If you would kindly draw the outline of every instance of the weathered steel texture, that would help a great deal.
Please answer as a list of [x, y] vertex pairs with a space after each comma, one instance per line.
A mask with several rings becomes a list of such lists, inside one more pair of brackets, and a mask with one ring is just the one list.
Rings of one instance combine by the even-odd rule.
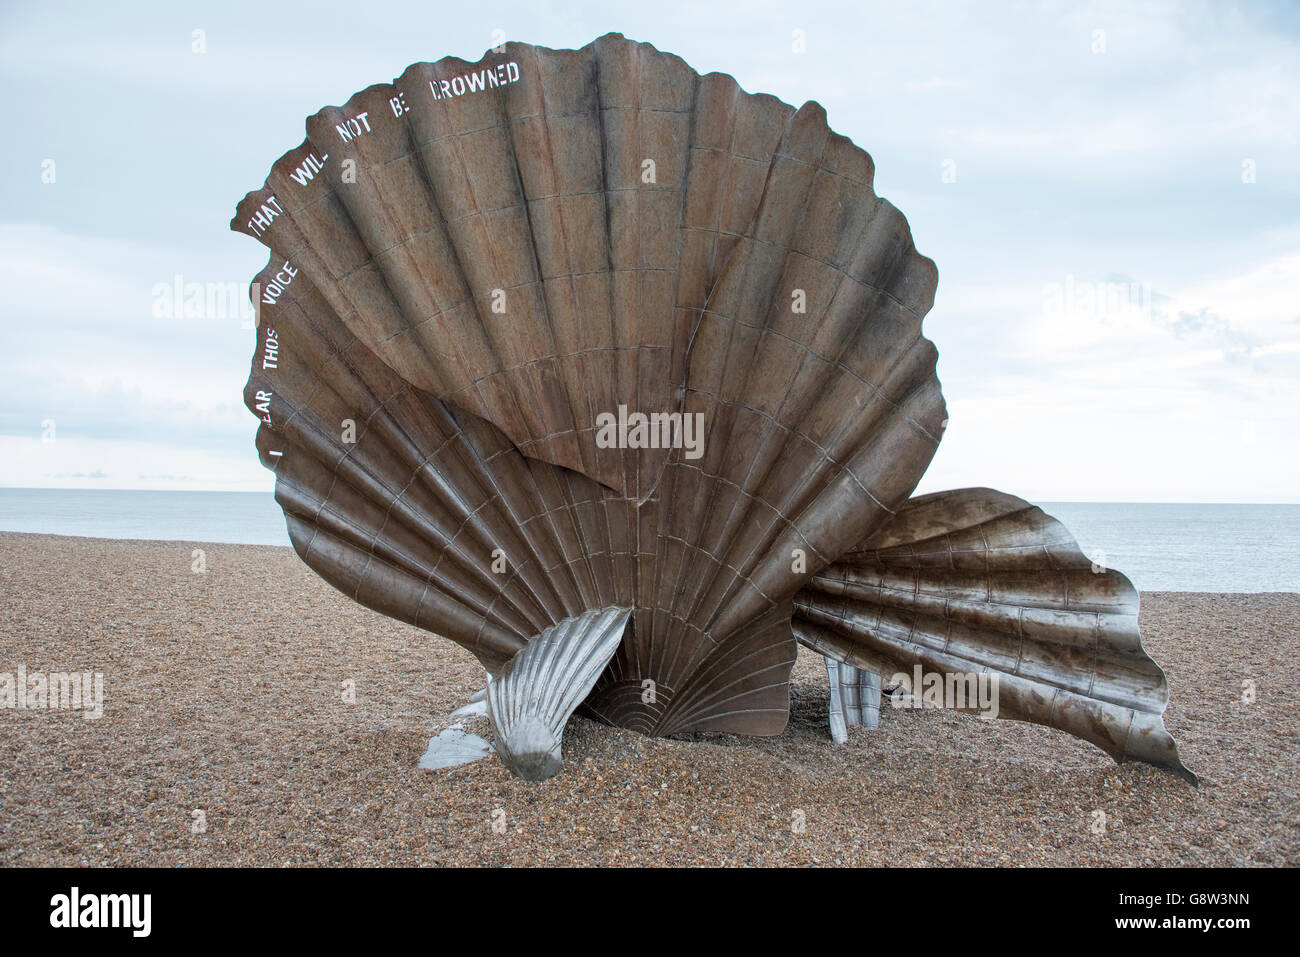
[[[275, 164], [265, 187], [244, 199], [232, 225], [269, 245], [275, 254], [257, 281], [277, 294], [260, 309], [259, 347], [245, 401], [265, 418], [258, 437], [300, 555], [356, 600], [464, 643], [494, 672], [544, 627], [593, 607], [633, 606], [633, 623], [591, 710], [623, 724], [659, 733], [708, 729], [773, 735], [787, 722], [786, 678], [795, 646], [781, 615], [806, 576], [864, 537], [906, 500], [936, 449], [945, 415], [932, 345], [920, 332], [935, 286], [934, 264], [914, 251], [904, 217], [871, 190], [871, 158], [828, 128], [816, 103], [796, 110], [770, 97], [746, 94], [727, 76], [698, 76], [676, 57], [611, 35], [575, 52], [511, 44], [475, 66], [452, 59], [410, 67], [394, 85], [376, 86], [307, 120], [309, 140]], [[706, 440], [697, 459], [684, 449], [601, 449], [593, 438], [596, 416], [620, 408], [703, 415]], [[428, 85], [486, 70], [518, 80], [435, 100]], [[659, 691], [651, 703], [624, 692], [650, 680]], [[489, 568], [497, 547], [509, 558], [505, 575]], [[343, 419], [356, 422], [355, 445], [339, 438]], [[277, 349], [274, 368], [263, 361], [272, 329]]]
[[881, 701], [881, 677], [870, 670], [860, 669], [828, 655], [825, 659], [830, 690], [829, 721], [832, 739], [837, 744], [845, 743], [847, 739], [847, 727], [859, 726], [869, 729], [878, 727]]
[[828, 655], [825, 659], [828, 674], [829, 696], [829, 724], [831, 736], [834, 743], [842, 744], [847, 742], [847, 724], [844, 713], [843, 704], [843, 695], [839, 672], [840, 663]]
[[570, 716], [587, 695], [619, 646], [631, 609], [627, 608], [597, 609], [559, 622], [532, 639], [487, 686], [487, 713], [495, 734], [496, 749], [506, 766], [519, 777], [535, 781], [547, 779], [560, 771], [563, 730]]
[[881, 675], [910, 674], [918, 663], [928, 673], [997, 674], [999, 716], [1052, 726], [1092, 742], [1119, 759], [1135, 758], [1167, 767], [1194, 782], [1162, 722], [1169, 695], [1165, 674], [1143, 649], [1138, 628], [1138, 594], [1126, 577], [1115, 571], [1094, 566], [1062, 524], [1018, 497], [975, 487], [912, 498], [894, 520], [817, 576], [795, 599], [795, 637], [829, 657]]
[[[265, 185], [242, 200], [231, 226], [270, 246], [272, 257], [257, 279], [258, 342], [244, 401], [262, 420], [256, 440], [299, 555], [325, 579], [363, 604], [463, 644], [495, 675], [550, 626], [599, 608], [632, 608], [622, 642], [584, 706], [589, 714], [655, 735], [703, 730], [776, 735], [788, 721], [788, 674], [795, 655], [791, 600], [813, 576], [885, 526], [902, 509], [933, 456], [947, 420], [932, 345], [921, 332], [938, 280], [933, 263], [915, 251], [904, 216], [872, 190], [872, 158], [827, 126], [823, 109], [746, 93], [727, 75], [698, 75], [677, 57], [610, 34], [579, 50], [560, 51], [511, 42], [474, 65], [454, 58], [412, 65], [393, 83], [373, 86], [307, 119], [307, 141], [275, 162]], [[702, 417], [701, 448], [608, 447], [596, 440], [600, 415], [631, 412]]]
[[[788, 722], [789, 697], [787, 679], [797, 653], [790, 626], [792, 603], [787, 599], [735, 632], [688, 668], [679, 659], [679, 648], [637, 641], [632, 633], [583, 706], [584, 714], [652, 736], [699, 731], [732, 731], [741, 726], [750, 734], [779, 734]], [[708, 640], [707, 634], [698, 634], [696, 640]], [[667, 661], [657, 661], [655, 655], [666, 657]]]

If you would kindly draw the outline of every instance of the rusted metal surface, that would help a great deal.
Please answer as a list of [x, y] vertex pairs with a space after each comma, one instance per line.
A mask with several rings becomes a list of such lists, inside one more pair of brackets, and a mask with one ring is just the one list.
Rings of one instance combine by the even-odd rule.
[[912, 498], [890, 523], [822, 572], [797, 596], [793, 626], [797, 639], [830, 657], [886, 677], [924, 672], [938, 675], [997, 676], [996, 716], [1048, 725], [1090, 741], [1119, 759], [1134, 758], [1161, 765], [1193, 781], [1162, 721], [1169, 691], [1164, 673], [1143, 649], [1138, 626], [1139, 593], [1121, 573], [1092, 564], [1062, 524], [1016, 496], [977, 487]]
[[[915, 251], [904, 216], [872, 191], [872, 158], [827, 126], [823, 109], [746, 93], [723, 74], [699, 75], [674, 56], [611, 34], [575, 51], [510, 43], [473, 64], [453, 58], [419, 64], [307, 119], [307, 140], [275, 163], [265, 185], [241, 201], [232, 225], [271, 248], [269, 265], [257, 276], [258, 343], [244, 400], [262, 421], [256, 439], [298, 554], [325, 579], [361, 603], [461, 643], [494, 675], [551, 626], [599, 608], [631, 609], [623, 640], [583, 706], [587, 714], [652, 735], [704, 730], [776, 735], [787, 723], [793, 604], [817, 575], [897, 519], [934, 454], [947, 420], [931, 343], [921, 333], [938, 278], [933, 263]], [[661, 416], [666, 427], [637, 430], [635, 416]]]

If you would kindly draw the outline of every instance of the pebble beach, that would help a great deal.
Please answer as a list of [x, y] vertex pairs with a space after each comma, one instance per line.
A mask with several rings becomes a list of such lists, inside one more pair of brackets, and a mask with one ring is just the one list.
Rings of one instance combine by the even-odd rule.
[[94, 672], [103, 674], [103, 715], [94, 721], [74, 710], [0, 708], [0, 866], [459, 865], [826, 866], [1059, 865], [1275, 866], [1300, 864], [1300, 595], [1144, 592], [1140, 621], [1146, 649], [1168, 673], [1172, 697], [1165, 721], [1199, 787], [1145, 764], [1118, 764], [1093, 746], [1052, 729], [964, 714], [883, 708], [878, 729], [851, 728], [848, 744], [832, 746], [827, 725], [827, 680], [822, 658], [803, 648], [791, 678], [791, 723], [778, 738], [699, 735], [691, 739], [652, 739], [576, 717], [567, 726], [562, 773], [537, 785], [513, 778], [495, 757], [433, 772], [416, 767], [430, 739], [483, 684], [483, 668], [452, 642], [369, 611], [331, 588], [286, 548], [0, 533], [0, 672]]

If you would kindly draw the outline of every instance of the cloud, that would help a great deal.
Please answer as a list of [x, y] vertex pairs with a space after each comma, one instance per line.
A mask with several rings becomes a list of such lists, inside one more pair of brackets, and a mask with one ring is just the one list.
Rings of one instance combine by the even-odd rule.
[[[238, 279], [228, 260], [179, 253], [174, 249], [114, 239], [74, 235], [43, 225], [0, 222], [0, 327], [7, 347], [0, 355], [0, 437], [7, 452], [0, 461], [0, 484], [12, 486], [49, 484], [178, 487], [270, 487], [270, 476], [257, 469], [253, 445], [256, 421], [242, 406], [242, 392], [254, 346], [254, 335], [237, 316], [205, 315], [189, 319], [165, 318], [154, 307], [157, 284], [171, 285], [177, 272], [192, 266], [194, 281], [246, 286], [254, 268]], [[206, 466], [180, 473], [167, 464], [178, 455], [198, 456]], [[146, 461], [156, 461], [162, 468], [142, 469]]]
[[267, 491], [273, 487], [272, 476], [247, 452], [149, 441], [87, 437], [58, 438], [55, 442], [43, 442], [38, 438], [0, 435], [0, 487], [17, 487], [157, 489], [207, 489], [237, 491]]
[[[942, 364], [959, 372], [944, 379], [951, 423], [922, 491], [982, 483], [1012, 489], [1037, 500], [1224, 501], [1297, 501], [1294, 474], [1300, 474], [1300, 450], [1289, 438], [1300, 431], [1300, 331], [1291, 319], [1300, 285], [1300, 256], [1288, 255], [1178, 288], [1134, 294], [1128, 276], [1113, 273], [1062, 309], [1035, 308], [1031, 283], [995, 285], [944, 308], [965, 310], [972, 327], [982, 333], [940, 345]], [[1122, 287], [1113, 297], [1103, 294], [1107, 282]]]
[[[951, 423], [925, 488], [988, 483], [1047, 500], [1108, 498], [1296, 501], [1300, 283], [1300, 16], [1293, 4], [1029, 3], [998, 11], [965, 3], [756, 2], [743, 5], [672, 3], [623, 8], [618, 29], [680, 55], [700, 71], [731, 71], [746, 89], [824, 104], [833, 127], [873, 153], [878, 189], [907, 214], [919, 249], [936, 260], [942, 279], [925, 332], [936, 343]], [[233, 0], [186, 11], [162, 3], [84, 10], [74, 19], [37, 5], [0, 10], [0, 74], [10, 92], [13, 173], [0, 181], [0, 437], [0, 483], [270, 488], [252, 450], [255, 421], [240, 404], [254, 343], [237, 317], [166, 318], [154, 314], [154, 289], [175, 281], [245, 285], [268, 258], [263, 248], [226, 230], [235, 202], [263, 179], [272, 160], [301, 141], [305, 116], [421, 59], [480, 55], [500, 28], [513, 40], [578, 47], [608, 28], [608, 7], [593, 0], [468, 10], [410, 2], [367, 7], [375, 31], [359, 44], [353, 3], [316, 3], [289, 34], [268, 28], [259, 4]], [[57, 159], [57, 183], [40, 183], [43, 159]], [[192, 29], [206, 30], [207, 53], [191, 52]], [[57, 442], [40, 442], [45, 420], [55, 421]], [[806, 37], [807, 53], [794, 52], [793, 31]], [[955, 182], [940, 179], [947, 159], [955, 163]]]

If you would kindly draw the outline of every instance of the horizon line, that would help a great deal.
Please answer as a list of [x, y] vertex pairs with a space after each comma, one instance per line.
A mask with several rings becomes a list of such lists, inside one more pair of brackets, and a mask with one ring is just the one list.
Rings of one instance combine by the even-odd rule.
[[[1300, 506], [1300, 499], [1292, 501], [1240, 501], [1169, 499], [1069, 499], [1047, 498], [1036, 499], [1023, 495], [1017, 495], [1029, 502], [1053, 505], [1058, 504], [1156, 505], [1248, 505], [1271, 506]], [[96, 487], [32, 486], [15, 486], [0, 484], [0, 491], [65, 491], [69, 492], [92, 491], [100, 492], [211, 493], [265, 495], [274, 496], [274, 490], [211, 488], [142, 488]], [[933, 492], [922, 492], [922, 496]]]

